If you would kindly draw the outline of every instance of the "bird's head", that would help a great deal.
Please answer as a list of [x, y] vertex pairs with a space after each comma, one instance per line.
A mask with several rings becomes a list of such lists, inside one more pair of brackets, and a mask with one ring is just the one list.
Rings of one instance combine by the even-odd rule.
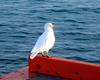
[[46, 31], [47, 30], [53, 29], [54, 25], [51, 23], [46, 23], [44, 27]]

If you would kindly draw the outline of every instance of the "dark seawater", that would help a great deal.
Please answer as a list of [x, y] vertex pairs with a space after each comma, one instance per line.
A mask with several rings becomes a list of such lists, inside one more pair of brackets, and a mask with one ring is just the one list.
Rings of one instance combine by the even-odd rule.
[[54, 47], [51, 51], [50, 53], [51, 55], [74, 59], [82, 61], [92, 62], [93, 63], [100, 63], [100, 0], [1, 0], [0, 3], [0, 76], [16, 70], [22, 67], [27, 65], [27, 60], [29, 53], [36, 41], [43, 31], [43, 27], [46, 22], [51, 22], [55, 24], [55, 30], [54, 28], [56, 38], [56, 42]]

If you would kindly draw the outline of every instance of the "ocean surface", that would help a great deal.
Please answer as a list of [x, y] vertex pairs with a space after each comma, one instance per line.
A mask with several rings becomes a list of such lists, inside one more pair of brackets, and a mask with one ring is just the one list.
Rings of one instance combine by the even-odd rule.
[[54, 30], [56, 38], [56, 42], [53, 48], [49, 53], [50, 55], [63, 57], [77, 60], [100, 64], [100, 0], [1, 0], [0, 3], [0, 76], [4, 75], [10, 72], [14, 71], [27, 65], [27, 60], [29, 53], [31, 50], [37, 39], [42, 33], [44, 30], [44, 24], [47, 22], [52, 22], [55, 26]]

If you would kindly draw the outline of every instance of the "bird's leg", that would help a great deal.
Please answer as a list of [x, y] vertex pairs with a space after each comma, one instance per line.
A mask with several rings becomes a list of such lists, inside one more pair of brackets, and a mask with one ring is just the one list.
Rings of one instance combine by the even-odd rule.
[[44, 52], [41, 52], [41, 53], [44, 58]]
[[37, 53], [40, 54], [44, 57], [44, 53], [42, 52]]
[[44, 56], [49, 57], [51, 56], [48, 55], [48, 51], [44, 51]]

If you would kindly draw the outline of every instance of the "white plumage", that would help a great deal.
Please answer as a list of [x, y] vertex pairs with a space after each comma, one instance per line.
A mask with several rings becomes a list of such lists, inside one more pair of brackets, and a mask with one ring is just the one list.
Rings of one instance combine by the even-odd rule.
[[44, 56], [44, 52], [48, 53], [48, 52], [53, 46], [55, 42], [55, 38], [53, 30], [53, 26], [54, 27], [52, 23], [46, 23], [44, 27], [44, 31], [37, 41], [31, 52], [30, 58], [33, 59], [38, 53], [42, 53]]

